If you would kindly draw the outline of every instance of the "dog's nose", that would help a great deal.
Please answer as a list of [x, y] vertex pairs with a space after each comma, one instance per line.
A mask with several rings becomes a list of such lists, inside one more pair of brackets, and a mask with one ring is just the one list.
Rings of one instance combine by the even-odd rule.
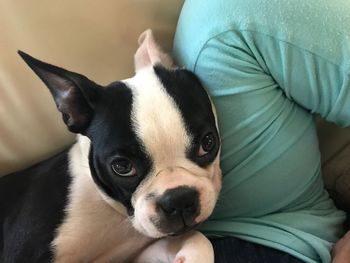
[[166, 222], [167, 227], [175, 228], [181, 225], [181, 227], [186, 226], [190, 226], [194, 224], [194, 219], [199, 213], [200, 208], [199, 201], [199, 194], [197, 190], [193, 188], [185, 186], [179, 187], [167, 190], [157, 202], [157, 206], [161, 215]]

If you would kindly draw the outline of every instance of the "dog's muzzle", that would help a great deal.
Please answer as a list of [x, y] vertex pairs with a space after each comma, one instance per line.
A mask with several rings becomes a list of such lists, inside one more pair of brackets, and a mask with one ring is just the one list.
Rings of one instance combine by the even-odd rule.
[[186, 186], [181, 186], [175, 188], [166, 190], [159, 198], [156, 202], [156, 210], [159, 216], [158, 220], [158, 224], [159, 230], [165, 233], [174, 234], [185, 232], [194, 228], [198, 224], [195, 221], [196, 217], [199, 215], [200, 211], [199, 192], [194, 188]]

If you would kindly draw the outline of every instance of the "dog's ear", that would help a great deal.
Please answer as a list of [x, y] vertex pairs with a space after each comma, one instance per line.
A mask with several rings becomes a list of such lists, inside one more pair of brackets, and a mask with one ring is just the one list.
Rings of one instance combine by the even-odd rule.
[[46, 85], [49, 89], [55, 101], [57, 108], [62, 114], [62, 118], [70, 131], [76, 133], [84, 133], [92, 118], [94, 109], [94, 103], [98, 98], [101, 91], [97, 84], [91, 81], [84, 76], [49, 64], [38, 60], [21, 51], [18, 51], [19, 54], [28, 65], [39, 77]]
[[170, 56], [164, 53], [155, 41], [153, 35], [152, 30], [148, 29], [139, 36], [138, 41], [139, 47], [135, 54], [134, 58], [135, 66], [135, 70], [136, 72], [141, 69], [150, 65], [160, 64], [167, 68], [174, 68], [175, 66]]

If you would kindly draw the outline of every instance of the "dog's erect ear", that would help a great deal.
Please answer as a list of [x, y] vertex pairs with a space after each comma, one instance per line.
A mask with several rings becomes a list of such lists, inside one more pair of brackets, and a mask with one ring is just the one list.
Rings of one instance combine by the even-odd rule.
[[135, 66], [135, 70], [136, 72], [141, 69], [150, 65], [161, 64], [167, 68], [174, 68], [175, 66], [170, 56], [164, 53], [155, 41], [153, 35], [152, 30], [148, 29], [140, 35], [138, 41], [139, 47], [135, 54], [134, 58]]
[[18, 51], [19, 54], [28, 65], [39, 77], [46, 85], [54, 98], [58, 110], [62, 113], [62, 117], [69, 130], [76, 133], [83, 133], [89, 124], [93, 115], [94, 103], [98, 98], [101, 91], [96, 83], [93, 82], [84, 76], [46, 63], [38, 60], [21, 51]]

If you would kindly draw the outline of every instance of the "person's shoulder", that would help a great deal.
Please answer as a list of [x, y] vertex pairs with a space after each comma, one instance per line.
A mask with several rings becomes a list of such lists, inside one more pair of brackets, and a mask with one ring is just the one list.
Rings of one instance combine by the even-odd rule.
[[214, 38], [221, 33], [231, 28], [228, 17], [230, 12], [227, 11], [232, 5], [232, 1], [214, 0], [186, 0], [184, 3], [177, 26], [174, 42], [174, 47], [173, 51], [176, 62], [181, 66], [186, 66], [189, 70], [193, 70], [196, 59], [204, 45], [213, 38]]

